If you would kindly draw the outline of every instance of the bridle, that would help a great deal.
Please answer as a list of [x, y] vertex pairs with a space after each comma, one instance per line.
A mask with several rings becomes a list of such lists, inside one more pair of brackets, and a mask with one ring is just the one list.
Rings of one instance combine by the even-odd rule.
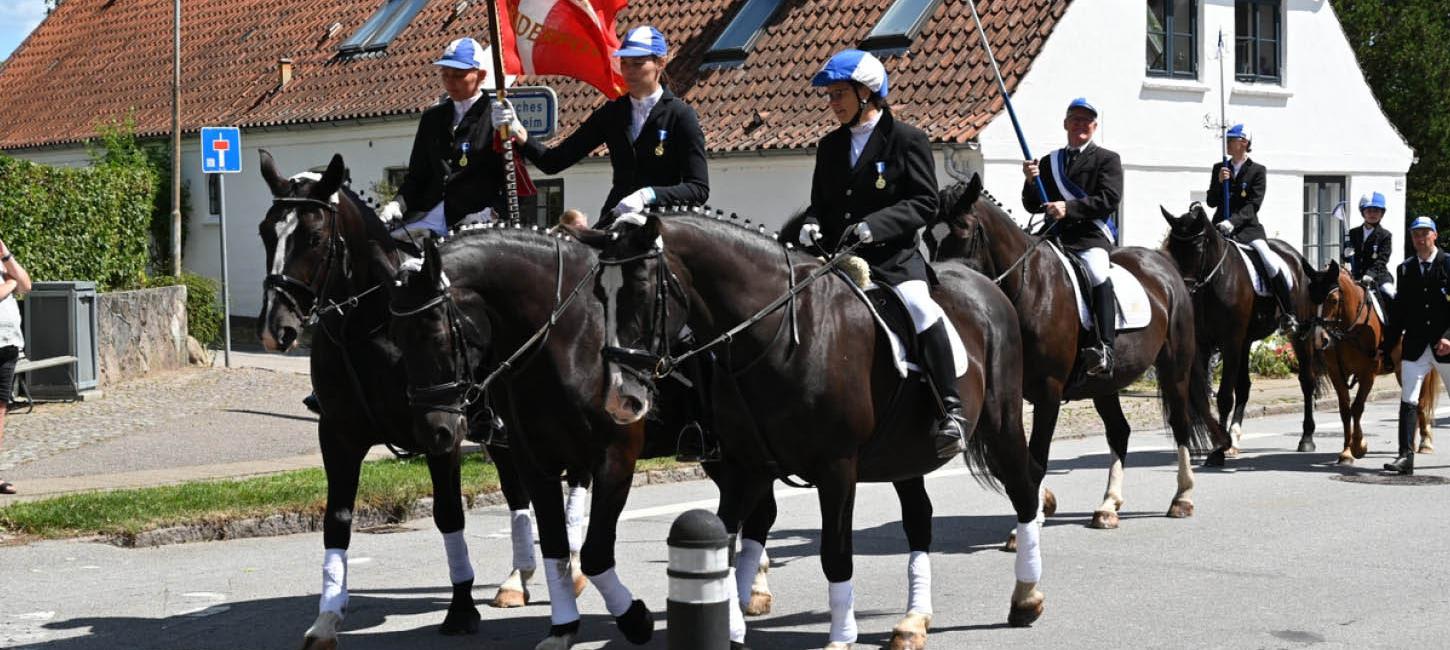
[[[1201, 252], [1208, 236], [1216, 236], [1220, 238], [1221, 253], [1217, 261], [1207, 273], [1202, 273], [1204, 264], [1204, 256], [1199, 254], [1199, 272], [1191, 278], [1185, 276], [1185, 281], [1191, 294], [1195, 294], [1204, 287], [1209, 285], [1223, 267], [1229, 252], [1233, 245], [1220, 233], [1212, 227], [1205, 226], [1200, 232], [1183, 235], [1178, 234], [1174, 229], [1170, 227], [1169, 236], [1171, 240], [1191, 243]], [[1207, 231], [1214, 231], [1210, 235]]]
[[[1335, 342], [1339, 342], [1349, 337], [1356, 328], [1369, 324], [1369, 300], [1368, 289], [1362, 289], [1363, 295], [1353, 318], [1349, 320], [1347, 326], [1343, 318], [1324, 318], [1324, 304], [1321, 303], [1312, 321], [1313, 325], [1320, 328]], [[1344, 298], [1344, 293], [1336, 278], [1336, 286], [1326, 294], [1326, 301], [1330, 295], [1339, 294]], [[1343, 310], [1337, 309], [1336, 314]]]
[[[322, 301], [331, 285], [334, 260], [340, 256], [345, 257], [345, 243], [337, 226], [338, 206], [332, 202], [306, 197], [274, 197], [273, 207], [310, 207], [322, 210], [327, 221], [326, 226], [329, 233], [323, 258], [312, 284], [305, 283], [285, 273], [268, 274], [263, 281], [263, 290], [272, 290], [274, 294], [285, 300], [302, 318], [304, 326], [312, 326], [331, 313], [344, 314], [347, 309], [358, 305], [362, 298], [381, 289], [381, 283], [338, 301], [330, 301], [324, 305]], [[344, 265], [342, 273], [345, 279], [351, 279], [351, 270]], [[302, 298], [309, 306], [304, 311]]]

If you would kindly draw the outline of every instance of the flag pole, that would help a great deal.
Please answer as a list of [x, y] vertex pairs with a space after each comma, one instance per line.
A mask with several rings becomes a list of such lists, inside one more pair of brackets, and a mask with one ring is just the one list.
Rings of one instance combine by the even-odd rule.
[[[498, 126], [504, 161], [508, 212], [507, 221], [510, 225], [521, 225], [520, 207], [518, 193], [517, 159], [513, 140], [509, 132], [510, 125]], [[494, 83], [496, 99], [502, 103], [507, 100], [506, 75], [503, 59], [500, 21], [498, 19], [497, 0], [489, 0], [489, 24], [491, 35]]]
[[[1224, 65], [1226, 51], [1223, 31], [1220, 27], [1218, 35], [1218, 53], [1220, 73], [1220, 119], [1221, 151], [1223, 162], [1223, 169], [1231, 169], [1227, 149], [1227, 142], [1226, 133], [1228, 126], [1226, 120], [1226, 91]], [[1221, 209], [1225, 219], [1229, 219], [1230, 211], [1230, 200], [1231, 194], [1230, 181], [1226, 180], [1222, 182], [1223, 187]]]
[[[1037, 160], [1031, 153], [1022, 130], [1021, 125], [1002, 77], [988, 38], [976, 9], [974, 0], [968, 0], [968, 4], [975, 22], [988, 59], [991, 63], [1001, 93], [1025, 160], [1032, 161]], [[1039, 173], [1035, 180], [1040, 201], [1045, 206], [1049, 201], [1044, 184]]]

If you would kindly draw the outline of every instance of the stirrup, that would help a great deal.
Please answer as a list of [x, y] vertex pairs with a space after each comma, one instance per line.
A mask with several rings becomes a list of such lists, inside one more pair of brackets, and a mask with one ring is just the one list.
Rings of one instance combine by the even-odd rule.
[[934, 444], [939, 459], [951, 459], [965, 452], [967, 447], [965, 438], [966, 434], [965, 418], [949, 412], [945, 417], [937, 422], [933, 432]]
[[501, 417], [490, 407], [486, 406], [477, 416], [469, 419], [468, 426], [465, 436], [466, 440], [482, 445], [503, 449], [509, 448], [507, 429]]
[[[676, 460], [680, 462], [717, 462], [723, 459], [719, 444], [708, 444], [706, 435], [702, 425], [697, 421], [693, 421], [683, 426], [677, 439]], [[698, 442], [698, 447], [687, 449], [685, 443], [692, 429], [694, 432], [693, 439]]]

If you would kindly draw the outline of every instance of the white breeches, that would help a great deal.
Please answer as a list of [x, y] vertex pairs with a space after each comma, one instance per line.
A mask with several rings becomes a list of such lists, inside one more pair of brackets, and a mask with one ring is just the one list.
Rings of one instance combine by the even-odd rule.
[[1401, 364], [1402, 388], [1401, 403], [1417, 403], [1423, 381], [1432, 370], [1438, 372], [1442, 381], [1450, 392], [1450, 363], [1441, 363], [1434, 360], [1433, 343], [1425, 349], [1418, 359], [1402, 359]]
[[1257, 239], [1248, 243], [1259, 257], [1271, 279], [1276, 277], [1281, 273], [1277, 259], [1275, 254], [1270, 247], [1267, 239]]
[[[1385, 282], [1380, 285], [1380, 290], [1386, 295], [1391, 298], [1396, 297], [1396, 288], [1394, 282]], [[1383, 307], [1389, 308], [1388, 304]]]
[[1085, 250], [1071, 252], [1076, 257], [1085, 265], [1090, 286], [1095, 287], [1099, 286], [1110, 279], [1110, 260], [1108, 251], [1103, 248], [1090, 248]]
[[931, 298], [928, 282], [920, 280], [910, 280], [897, 285], [888, 285], [897, 296], [903, 301], [913, 321], [916, 333], [924, 332], [939, 321], [945, 318], [944, 310]]

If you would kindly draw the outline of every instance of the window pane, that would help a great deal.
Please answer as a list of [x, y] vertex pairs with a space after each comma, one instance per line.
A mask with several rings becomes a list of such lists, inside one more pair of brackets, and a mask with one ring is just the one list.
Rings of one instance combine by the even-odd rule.
[[1194, 15], [1194, 4], [1193, 0], [1173, 0], [1173, 10], [1172, 23], [1173, 31], [1183, 34], [1190, 33]]
[[1238, 2], [1235, 6], [1235, 33], [1238, 38], [1246, 38], [1252, 35], [1250, 19], [1252, 12], [1252, 7], [1242, 2]]
[[409, 24], [413, 17], [427, 4], [427, 0], [395, 0], [396, 9], [390, 18], [368, 42], [364, 49], [371, 50], [378, 50], [386, 48]]
[[1252, 51], [1250, 39], [1242, 37], [1236, 38], [1235, 51], [1235, 63], [1237, 71], [1241, 75], [1253, 73], [1253, 66], [1254, 62], [1250, 55]]
[[384, 21], [388, 18], [401, 0], [386, 0], [371, 17], [360, 26], [357, 32], [346, 41], [340, 45], [338, 49], [344, 52], [361, 49]]
[[860, 45], [861, 49], [905, 48], [910, 46], [913, 38], [939, 4], [941, 0], [896, 0]]
[[1278, 7], [1276, 3], [1263, 3], [1258, 6], [1258, 12], [1259, 16], [1258, 27], [1259, 30], [1257, 34], [1260, 38], [1278, 38], [1277, 28], [1278, 24]]
[[1258, 45], [1258, 74], [1262, 76], [1278, 77], [1277, 43], [1273, 41], [1261, 41]]
[[1147, 38], [1146, 51], [1146, 56], [1147, 68], [1150, 70], [1166, 72], [1165, 44], [1162, 36], [1149, 33]]
[[1176, 36], [1173, 40], [1173, 69], [1175, 72], [1182, 73], [1194, 72], [1193, 59], [1194, 49], [1192, 36]]
[[711, 47], [707, 55], [728, 50], [737, 55], [743, 55], [743, 51], [752, 43], [759, 31], [780, 5], [780, 0], [748, 0]]
[[1167, 19], [1165, 13], [1167, 0], [1147, 0], [1147, 28], [1150, 33], [1155, 32], [1162, 32], [1166, 30]]

